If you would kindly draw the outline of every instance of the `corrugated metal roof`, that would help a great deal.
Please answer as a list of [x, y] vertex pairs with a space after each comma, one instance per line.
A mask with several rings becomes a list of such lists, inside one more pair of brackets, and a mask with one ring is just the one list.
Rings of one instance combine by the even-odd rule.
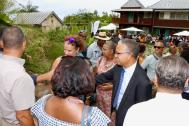
[[48, 16], [52, 14], [56, 17], [57, 17], [58, 20], [62, 23], [61, 19], [52, 11], [53, 12], [38, 12], [26, 13], [22, 13], [18, 14], [16, 20], [16, 24], [41, 24]]
[[141, 3], [137, 0], [129, 0], [122, 6], [120, 7], [123, 8], [144, 8], [143, 4]]
[[183, 10], [179, 9], [171, 9], [173, 10], [167, 9], [158, 9], [160, 10], [157, 9], [153, 11], [158, 12], [189, 12], [189, 9], [181, 9]]
[[134, 11], [138, 12], [142, 11], [143, 12], [152, 12], [153, 10], [154, 9], [147, 8], [145, 9], [116, 9], [111, 11], [116, 12], [121, 12]]
[[148, 8], [157, 9], [189, 9], [189, 0], [160, 0], [160, 1], [148, 7]]

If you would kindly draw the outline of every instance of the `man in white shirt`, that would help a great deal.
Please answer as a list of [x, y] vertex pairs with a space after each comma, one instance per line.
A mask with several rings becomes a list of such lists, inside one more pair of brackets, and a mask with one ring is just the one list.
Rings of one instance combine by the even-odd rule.
[[142, 63], [142, 65], [141, 63], [142, 68], [147, 70], [147, 74], [150, 80], [153, 81], [155, 76], [155, 68], [156, 64], [158, 61], [162, 56], [164, 48], [164, 45], [162, 41], [159, 41], [155, 43], [154, 48], [154, 54], [152, 54], [146, 57]]
[[[118, 65], [115, 65], [115, 67], [108, 71], [104, 73], [97, 75], [95, 79], [97, 84], [101, 84], [109, 82], [113, 82], [112, 103], [112, 110], [113, 116], [115, 112], [116, 114], [116, 118], [115, 120], [116, 126], [121, 126], [123, 125], [123, 121], [128, 109], [133, 105], [137, 103], [145, 101], [151, 99], [152, 95], [152, 86], [149, 79], [146, 74], [146, 73], [137, 62], [137, 58], [139, 51], [139, 45], [135, 40], [131, 39], [123, 39], [119, 41], [117, 46], [116, 47], [115, 55], [115, 59]], [[112, 120], [114, 119], [113, 117]]]
[[2, 54], [3, 50], [2, 44], [3, 46], [2, 42], [2, 39], [3, 31], [7, 28], [5, 27], [1, 27], [0, 30], [0, 54]]
[[94, 42], [87, 48], [87, 58], [89, 58], [91, 62], [93, 67], [95, 67], [98, 59], [101, 57], [102, 53], [102, 48], [103, 44], [107, 41], [105, 40], [110, 40], [110, 39], [106, 34], [106, 32], [99, 32], [98, 36], [96, 36], [94, 37], [98, 40]]
[[20, 28], [16, 27], [17, 26], [13, 26], [11, 27], [7, 27], [3, 32], [2, 40], [3, 44], [3, 49], [4, 49], [2, 54], [0, 54], [0, 126], [34, 126], [34, 122], [31, 114], [30, 109], [35, 103], [35, 89], [33, 81], [29, 75], [26, 72], [23, 66], [25, 62], [25, 60], [20, 58], [24, 52], [26, 43], [24, 35]]
[[184, 126], [188, 125], [188, 121], [187, 123], [189, 110], [188, 108], [189, 104], [189, 100], [182, 99], [181, 94], [183, 90], [188, 77], [189, 77], [189, 65], [186, 60], [180, 57], [174, 56], [168, 56], [159, 60], [157, 64], [156, 69], [157, 82], [158, 90], [157, 94], [155, 98], [146, 102], [136, 104], [129, 109], [127, 114], [125, 117], [124, 122], [124, 126], [152, 126], [150, 125], [157, 126]]

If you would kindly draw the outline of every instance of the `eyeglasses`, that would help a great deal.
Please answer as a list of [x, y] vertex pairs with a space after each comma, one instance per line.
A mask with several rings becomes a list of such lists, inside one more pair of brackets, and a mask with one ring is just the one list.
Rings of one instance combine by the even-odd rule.
[[118, 53], [120, 52], [115, 52], [116, 55], [125, 54], [126, 53], [130, 54], [130, 52], [128, 51], [126, 52], [124, 52], [120, 53], [122, 52]]
[[154, 48], [158, 48], [159, 49], [164, 48], [159, 46], [154, 46]]

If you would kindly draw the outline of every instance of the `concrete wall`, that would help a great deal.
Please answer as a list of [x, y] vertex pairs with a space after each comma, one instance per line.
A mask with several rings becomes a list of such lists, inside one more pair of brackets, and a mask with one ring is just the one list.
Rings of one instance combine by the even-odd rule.
[[58, 28], [60, 28], [61, 30], [62, 26], [62, 25], [57, 18], [53, 15], [49, 15], [46, 19], [46, 21], [45, 19], [42, 23], [42, 31], [45, 32], [50, 30], [54, 30]]

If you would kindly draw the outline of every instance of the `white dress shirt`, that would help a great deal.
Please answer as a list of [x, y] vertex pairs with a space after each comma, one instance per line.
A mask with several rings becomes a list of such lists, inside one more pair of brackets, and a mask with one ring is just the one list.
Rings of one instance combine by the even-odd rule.
[[123, 81], [121, 87], [118, 98], [117, 107], [116, 108], [117, 110], [121, 101], [125, 91], [127, 87], [134, 72], [137, 64], [137, 62], [135, 63], [129, 67], [128, 68], [124, 68], [125, 72], [124, 73]]
[[177, 94], [161, 93], [158, 92], [155, 98], [148, 101], [136, 104], [131, 107], [128, 111], [125, 117], [123, 126], [188, 126], [188, 121], [189, 105], [189, 101], [184, 99], [182, 99], [181, 94]]

